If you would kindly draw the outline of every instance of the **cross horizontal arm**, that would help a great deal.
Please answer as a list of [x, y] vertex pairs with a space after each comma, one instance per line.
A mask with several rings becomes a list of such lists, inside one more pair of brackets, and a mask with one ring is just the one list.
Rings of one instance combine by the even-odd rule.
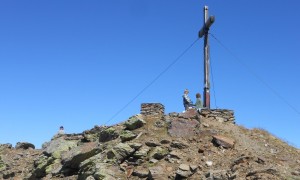
[[202, 38], [205, 33], [207, 32], [210, 27], [214, 22], [215, 21], [215, 17], [214, 16], [210, 16], [205, 23], [201, 30], [199, 31], [198, 36], [200, 38]]

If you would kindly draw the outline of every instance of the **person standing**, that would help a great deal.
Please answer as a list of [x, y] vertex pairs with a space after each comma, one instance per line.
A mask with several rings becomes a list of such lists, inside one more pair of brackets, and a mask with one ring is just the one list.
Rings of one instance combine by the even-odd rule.
[[60, 135], [61, 135], [65, 134], [64, 127], [62, 126], [61, 125], [57, 134]]
[[192, 106], [192, 102], [188, 95], [189, 91], [188, 89], [185, 89], [183, 96], [183, 104], [186, 112], [189, 108], [190, 107]]
[[203, 109], [203, 104], [201, 100], [201, 95], [202, 94], [198, 93], [196, 95], [196, 100], [195, 107], [200, 114], [202, 107]]

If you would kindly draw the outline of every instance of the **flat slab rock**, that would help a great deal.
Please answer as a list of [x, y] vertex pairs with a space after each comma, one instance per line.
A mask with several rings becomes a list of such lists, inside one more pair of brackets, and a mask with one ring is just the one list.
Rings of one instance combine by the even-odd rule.
[[195, 128], [199, 123], [199, 122], [193, 119], [185, 119], [177, 117], [173, 117], [171, 120], [170, 125], [168, 129], [168, 133], [173, 137], [190, 137], [195, 135], [196, 134], [194, 130], [195, 130]]
[[184, 112], [185, 113], [180, 113], [179, 116], [180, 117], [187, 119], [191, 119], [196, 118], [200, 115], [199, 114], [196, 109], [190, 109]]
[[216, 145], [221, 146], [224, 148], [232, 148], [234, 147], [235, 141], [233, 139], [219, 135], [215, 135], [214, 137], [213, 135], [213, 141]]

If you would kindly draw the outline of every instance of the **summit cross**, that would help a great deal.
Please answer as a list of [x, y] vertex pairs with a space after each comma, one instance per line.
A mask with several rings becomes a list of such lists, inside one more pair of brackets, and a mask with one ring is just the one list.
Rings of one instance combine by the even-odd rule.
[[210, 60], [210, 53], [209, 42], [208, 33], [210, 26], [214, 23], [215, 19], [214, 15], [209, 17], [208, 12], [208, 6], [204, 6], [204, 24], [200, 31], [198, 35], [200, 39], [201, 38], [204, 36], [204, 94], [203, 92], [204, 100], [204, 107], [210, 109], [210, 78], [209, 74]]

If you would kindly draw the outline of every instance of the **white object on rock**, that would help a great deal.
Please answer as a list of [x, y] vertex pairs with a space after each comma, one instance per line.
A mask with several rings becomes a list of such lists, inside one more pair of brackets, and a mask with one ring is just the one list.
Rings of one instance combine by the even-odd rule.
[[212, 166], [213, 162], [211, 161], [206, 161], [206, 165], [208, 166]]

